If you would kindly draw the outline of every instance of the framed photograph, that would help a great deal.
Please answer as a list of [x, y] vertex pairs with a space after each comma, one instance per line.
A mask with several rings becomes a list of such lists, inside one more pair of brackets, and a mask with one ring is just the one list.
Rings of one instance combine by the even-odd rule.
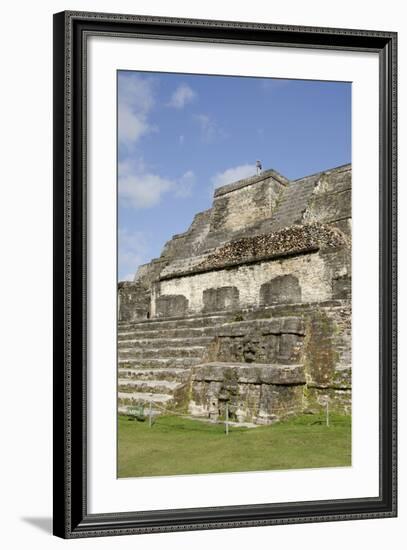
[[67, 538], [391, 517], [397, 514], [396, 373], [396, 33], [359, 30], [77, 12], [54, 14], [54, 535]]

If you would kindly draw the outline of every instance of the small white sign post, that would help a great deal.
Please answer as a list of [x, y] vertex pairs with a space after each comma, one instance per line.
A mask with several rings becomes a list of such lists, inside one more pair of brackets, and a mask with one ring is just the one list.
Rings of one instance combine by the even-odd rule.
[[229, 433], [229, 415], [228, 406], [228, 402], [226, 402], [225, 413], [225, 432], [227, 436]]
[[327, 397], [326, 402], [326, 425], [328, 428], [330, 424], [329, 423], [329, 400]]

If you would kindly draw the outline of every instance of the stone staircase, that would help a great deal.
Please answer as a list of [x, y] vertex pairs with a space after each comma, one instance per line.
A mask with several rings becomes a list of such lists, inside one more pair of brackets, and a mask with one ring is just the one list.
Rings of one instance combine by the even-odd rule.
[[192, 368], [205, 360], [208, 345], [213, 341], [217, 327], [225, 322], [227, 315], [222, 313], [196, 317], [154, 319], [131, 323], [125, 322], [118, 323], [118, 400], [119, 412], [126, 412], [128, 406], [141, 405], [152, 408], [153, 414], [160, 414], [164, 409], [186, 408], [185, 399]]
[[[303, 366], [299, 365], [304, 334], [303, 320], [289, 314], [281, 315], [278, 307], [266, 308], [251, 311], [212, 313], [180, 318], [166, 318], [145, 320], [137, 322], [120, 322], [118, 332], [118, 401], [119, 413], [126, 413], [128, 407], [142, 405], [154, 415], [162, 414], [165, 409], [199, 411], [200, 407], [194, 405], [198, 400], [196, 389], [207, 399], [210, 388], [220, 382], [218, 368], [229, 378], [232, 371], [241, 388], [248, 383], [255, 386], [245, 386], [244, 391], [258, 390], [263, 381], [264, 376], [269, 377], [272, 384], [294, 384], [286, 379], [286, 372], [294, 373], [299, 380], [295, 384], [303, 384]], [[246, 374], [260, 368], [256, 361], [262, 363], [262, 375], [252, 380]], [[205, 373], [205, 381], [200, 379], [201, 372]], [[278, 375], [282, 381], [276, 382]]]
[[153, 415], [158, 415], [170, 410], [213, 419], [219, 417], [228, 401], [229, 419], [243, 422], [268, 423], [287, 415], [307, 411], [320, 411], [323, 402], [329, 397], [331, 409], [341, 413], [350, 411], [351, 371], [348, 341], [350, 337], [350, 306], [345, 300], [335, 300], [316, 305], [298, 304], [274, 305], [236, 311], [227, 311], [175, 318], [157, 318], [134, 322], [120, 322], [118, 328], [118, 413], [126, 414], [129, 407], [144, 406], [145, 413], [151, 409]]

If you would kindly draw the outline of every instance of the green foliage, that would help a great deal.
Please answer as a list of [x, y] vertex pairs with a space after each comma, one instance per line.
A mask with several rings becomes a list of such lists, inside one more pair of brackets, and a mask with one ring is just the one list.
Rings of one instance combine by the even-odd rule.
[[325, 417], [321, 415], [305, 415], [271, 425], [250, 429], [242, 427], [230, 427], [228, 437], [224, 432], [224, 425], [205, 422], [172, 416], [159, 417], [153, 427], [149, 428], [148, 423], [140, 423], [128, 422], [126, 417], [119, 417], [118, 433], [119, 437], [119, 477], [128, 477], [248, 471], [277, 470], [308, 468], [351, 466], [351, 417], [332, 414], [330, 418], [330, 427], [325, 426]]

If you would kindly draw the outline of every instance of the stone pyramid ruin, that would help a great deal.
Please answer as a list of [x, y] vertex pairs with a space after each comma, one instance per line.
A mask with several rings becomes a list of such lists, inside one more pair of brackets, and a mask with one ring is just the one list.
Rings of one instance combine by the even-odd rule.
[[157, 415], [169, 411], [180, 411], [195, 416], [216, 420], [224, 416], [226, 404], [231, 421], [266, 424], [291, 415], [307, 412], [319, 412], [328, 404], [331, 410], [347, 414], [351, 413], [351, 165], [346, 165], [292, 181], [273, 170], [223, 186], [215, 190], [211, 209], [196, 214], [187, 232], [172, 237], [165, 245], [160, 257], [139, 268], [133, 281], [118, 283], [118, 358], [119, 412], [124, 413], [130, 405], [149, 404]]

